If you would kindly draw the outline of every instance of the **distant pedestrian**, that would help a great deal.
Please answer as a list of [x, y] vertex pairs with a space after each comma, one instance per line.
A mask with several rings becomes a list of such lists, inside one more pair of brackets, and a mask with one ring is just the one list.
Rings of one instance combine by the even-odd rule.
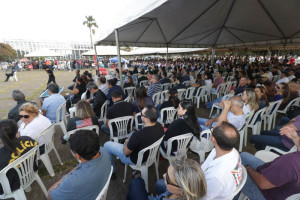
[[49, 76], [47, 84], [47, 87], [51, 82], [56, 83], [54, 73], [53, 75], [53, 71], [48, 67], [50, 66], [46, 66], [45, 69], [45, 70]]

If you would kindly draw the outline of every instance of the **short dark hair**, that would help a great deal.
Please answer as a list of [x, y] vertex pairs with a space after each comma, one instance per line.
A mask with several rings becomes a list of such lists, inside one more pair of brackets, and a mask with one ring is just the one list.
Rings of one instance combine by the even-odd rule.
[[115, 98], [119, 98], [123, 96], [122, 95], [118, 90], [114, 90], [113, 92], [112, 90], [111, 97]]
[[114, 79], [110, 79], [107, 81], [108, 85], [110, 85], [114, 86], [115, 84], [115, 80]]
[[103, 76], [102, 75], [99, 79], [100, 83], [104, 84], [105, 82], [106, 84], [106, 78]]
[[98, 87], [95, 83], [91, 82], [87, 84], [87, 88], [90, 90], [93, 89], [97, 90], [95, 89], [98, 89]]
[[176, 75], [176, 79], [180, 82], [178, 83], [182, 83], [182, 79], [183, 80], [181, 75]]
[[132, 75], [133, 75], [133, 72], [132, 71], [128, 71], [129, 74]]
[[50, 91], [55, 94], [59, 92], [59, 88], [58, 84], [54, 83], [50, 83], [47, 87], [49, 91]]
[[19, 90], [13, 90], [12, 93], [12, 98], [16, 101], [20, 101], [25, 100], [25, 96], [24, 93]]
[[285, 74], [286, 77], [290, 76], [289, 75], [289, 73], [285, 71], [283, 71], [282, 74]]
[[213, 129], [212, 136], [215, 138], [218, 145], [221, 149], [227, 151], [232, 150], [239, 139], [239, 134], [236, 128], [231, 124], [227, 122], [223, 121], [220, 125], [217, 126]]
[[68, 141], [69, 143], [70, 149], [71, 149], [73, 153], [75, 153], [79, 155], [86, 160], [90, 160], [99, 152], [100, 146], [99, 136], [93, 131], [89, 130], [79, 130], [72, 134], [71, 134]]
[[167, 73], [168, 72], [164, 71], [162, 73], [164, 77], [167, 77]]
[[151, 105], [147, 105], [146, 107], [145, 105], [146, 110], [144, 114], [145, 116], [145, 117], [149, 118], [152, 123], [156, 122], [158, 118], [158, 111], [155, 107]]

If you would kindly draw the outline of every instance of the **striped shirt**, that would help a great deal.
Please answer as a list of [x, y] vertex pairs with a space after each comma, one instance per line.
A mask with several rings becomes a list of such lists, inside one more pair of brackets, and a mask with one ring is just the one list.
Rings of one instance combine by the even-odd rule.
[[91, 118], [89, 118], [85, 119], [76, 121], [76, 130], [78, 128], [82, 128], [88, 126], [92, 126], [93, 125], [92, 120]]
[[147, 95], [152, 97], [154, 94], [160, 91], [161, 91], [161, 84], [159, 83], [155, 83], [153, 84], [148, 88]]
[[100, 85], [99, 88], [106, 96], [108, 93], [109, 88], [108, 88], [107, 84], [102, 84], [104, 85]]

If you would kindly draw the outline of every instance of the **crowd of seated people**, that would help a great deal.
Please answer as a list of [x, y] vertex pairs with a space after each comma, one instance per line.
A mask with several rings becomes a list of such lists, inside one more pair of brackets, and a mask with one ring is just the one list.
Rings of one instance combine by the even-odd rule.
[[[49, 189], [49, 199], [95, 199], [107, 181], [111, 166], [113, 166], [113, 174], [112, 179], [116, 178], [116, 165], [114, 157], [118, 157], [122, 163], [133, 165], [137, 163], [138, 153], [163, 137], [160, 147], [166, 152], [168, 139], [191, 132], [194, 136], [192, 140], [202, 140], [198, 137], [203, 130], [211, 129], [211, 141], [214, 147], [203, 163], [183, 158], [179, 161], [170, 160], [170, 165], [162, 179], [156, 183], [156, 196], [149, 195], [145, 187], [145, 183], [138, 172], [134, 172], [134, 179], [130, 182], [127, 198], [139, 200], [148, 199], [228, 199], [239, 186], [246, 175], [242, 173], [242, 165], [245, 165], [248, 174], [247, 181], [241, 191], [251, 199], [285, 199], [293, 194], [300, 193], [299, 170], [296, 166], [300, 163], [298, 152], [293, 152], [280, 156], [273, 161], [266, 163], [245, 152], [240, 155], [235, 148], [239, 139], [239, 131], [246, 124], [248, 115], [268, 106], [272, 102], [282, 100], [279, 110], [284, 110], [290, 102], [298, 97], [299, 85], [297, 79], [300, 75], [299, 68], [289, 64], [284, 64], [275, 59], [268, 61], [231, 60], [226, 58], [218, 58], [214, 66], [209, 66], [207, 59], [186, 59], [171, 61], [167, 64], [161, 61], [144, 62], [142, 66], [133, 66], [134, 71], [126, 70], [122, 72], [126, 76], [123, 86], [118, 85], [121, 76], [107, 80], [104, 76], [99, 76], [99, 83], [95, 83], [89, 73], [76, 74], [75, 83], [72, 89], [73, 94], [65, 99], [58, 95], [58, 84], [48, 84], [50, 97], [45, 100], [41, 109], [43, 114], [40, 114], [37, 106], [31, 103], [26, 102], [25, 95], [18, 95], [18, 90], [12, 94], [13, 98], [18, 104], [9, 114], [10, 118], [22, 122], [17, 132], [16, 123], [10, 120], [0, 121], [0, 155], [11, 155], [22, 140], [34, 140], [37, 135], [56, 121], [54, 113], [66, 101], [68, 110], [76, 102], [76, 115], [67, 122], [67, 131], [93, 125], [100, 125], [98, 121], [103, 103], [108, 102], [107, 113], [100, 134], [105, 133], [115, 137], [117, 133], [117, 126], [113, 125], [110, 131], [109, 122], [120, 117], [140, 115], [143, 126], [129, 134], [128, 138], [123, 143], [108, 141], [104, 144], [104, 148], [100, 148], [99, 141], [99, 136], [92, 131], [83, 130], [77, 131], [68, 138], [71, 151], [75, 158], [81, 162], [78, 166]], [[222, 101], [222, 97], [206, 102], [206, 107], [210, 108], [217, 102], [222, 109], [221, 114], [210, 119], [199, 118], [196, 107], [191, 100], [178, 100], [178, 90], [190, 87], [195, 87], [194, 97], [198, 88], [202, 86], [211, 86], [211, 93], [216, 94], [216, 89], [220, 84], [228, 82], [230, 75], [238, 83], [230, 88], [230, 92], [233, 96], [226, 100]], [[263, 150], [268, 146], [272, 146], [288, 152], [295, 146], [300, 149], [299, 114], [293, 118], [288, 119], [274, 130], [263, 131], [258, 135], [252, 135], [250, 141], [257, 150]], [[173, 106], [177, 111], [176, 118], [167, 126], [158, 122], [166, 119], [158, 120], [162, 109]], [[168, 99], [155, 107], [152, 97], [163, 89], [164, 83], [172, 83], [167, 90]], [[123, 89], [127, 87], [136, 87], [136, 94], [133, 102], [123, 101], [126, 97]], [[5, 162], [1, 163], [0, 170], [8, 165], [11, 158], [6, 156]], [[81, 100], [81, 95], [88, 90], [91, 96], [85, 100]], [[42, 154], [44, 141], [40, 140], [33, 143], [39, 146]], [[177, 143], [172, 143], [172, 155], [176, 155]], [[145, 87], [140, 85], [141, 80], [149, 82]], [[16, 188], [18, 183], [11, 181], [11, 187]], [[95, 172], [96, 168], [105, 169], [99, 171]], [[84, 184], [86, 179], [90, 180], [88, 184]], [[284, 177], [277, 173], [281, 170]], [[51, 104], [59, 100], [58, 105]], [[199, 108], [200, 112], [206, 108]], [[13, 128], [2, 128], [6, 126]], [[143, 162], [147, 159], [145, 155]]]

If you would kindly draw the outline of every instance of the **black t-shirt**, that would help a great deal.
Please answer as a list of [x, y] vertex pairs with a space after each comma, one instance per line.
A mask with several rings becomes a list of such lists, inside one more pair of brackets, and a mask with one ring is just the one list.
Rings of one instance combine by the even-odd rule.
[[49, 76], [50, 77], [54, 77], [53, 71], [49, 69], [48, 68], [47, 72]]
[[[193, 131], [192, 129], [187, 123], [184, 119], [178, 119], [174, 121], [169, 125], [169, 126], [166, 132], [163, 140], [161, 146], [165, 152], [167, 148], [165, 148], [164, 143], [164, 141], [168, 141], [171, 138], [176, 136], [183, 135], [188, 133], [192, 133]], [[172, 151], [170, 152], [176, 152], [177, 150], [177, 141], [176, 141], [172, 143]]]
[[[135, 112], [135, 108], [133, 104], [127, 102], [120, 100], [122, 101], [115, 102], [113, 106], [109, 107], [107, 113], [107, 118], [108, 120], [117, 118], [127, 116], [133, 116], [133, 115]], [[117, 132], [117, 128], [115, 124], [112, 124], [113, 129], [114, 131], [112, 132], [116, 133]], [[129, 122], [130, 124], [130, 121]]]
[[94, 98], [91, 103], [93, 103], [93, 110], [97, 117], [99, 117], [101, 113], [101, 108], [102, 106], [106, 101], [107, 100], [105, 95], [100, 89], [94, 94]]
[[[142, 129], [133, 133], [129, 140], [129, 141], [127, 145], [128, 149], [132, 151], [130, 155], [130, 159], [133, 163], [137, 164], [138, 155], [139, 151], [151, 145], [161, 138], [164, 135], [164, 131], [161, 125], [162, 124], [157, 123], [153, 126], [145, 127]], [[145, 152], [143, 159], [143, 163], [147, 160], [149, 153], [150, 152]]]
[[[0, 148], [0, 171], [3, 169], [18, 158], [26, 153], [34, 147], [38, 145], [36, 141], [31, 138], [27, 136], [22, 136], [18, 138], [17, 139], [16, 143], [17, 143], [16, 147], [17, 153], [12, 152], [5, 147]], [[7, 173], [7, 175], [10, 185], [12, 191], [14, 191], [20, 188], [20, 186], [19, 177], [15, 169], [10, 169]], [[1, 185], [0, 186], [0, 194], [3, 194], [3, 189]], [[37, 170], [37, 165], [35, 165], [33, 170]]]
[[86, 85], [82, 83], [81, 84], [77, 84], [76, 87], [79, 91], [78, 94], [74, 95], [74, 97], [73, 101], [77, 101], [76, 102], [80, 100], [82, 95], [86, 90]]
[[142, 77], [138, 78], [138, 83], [140, 83], [142, 81], [147, 80], [149, 79], [145, 76], [140, 76]]

